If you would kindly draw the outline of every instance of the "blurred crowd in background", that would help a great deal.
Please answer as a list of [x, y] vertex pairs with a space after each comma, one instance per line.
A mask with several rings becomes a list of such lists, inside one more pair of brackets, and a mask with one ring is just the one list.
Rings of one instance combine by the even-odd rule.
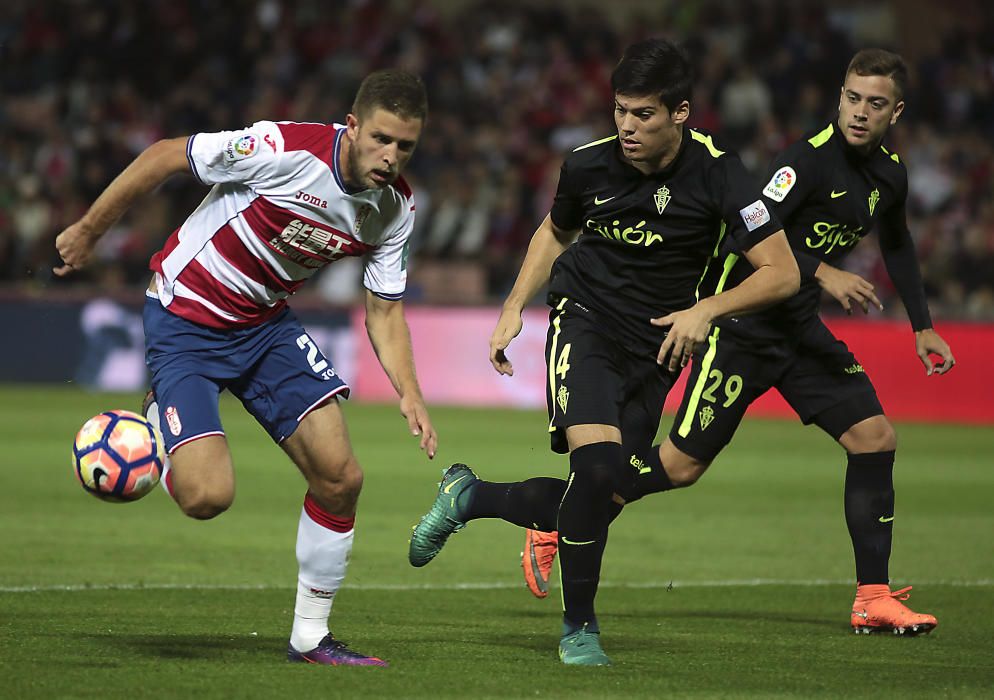
[[[139, 152], [160, 138], [240, 128], [257, 120], [343, 121], [359, 81], [370, 70], [389, 66], [409, 69], [425, 78], [430, 100], [429, 123], [408, 172], [419, 207], [408, 298], [430, 304], [498, 303], [509, 289], [532, 233], [550, 208], [562, 159], [570, 149], [613, 132], [609, 76], [626, 43], [652, 35], [664, 35], [684, 44], [698, 71], [690, 124], [710, 130], [739, 152], [761, 187], [770, 160], [784, 145], [834, 118], [844, 71], [854, 50], [872, 44], [904, 53], [913, 72], [905, 111], [888, 144], [910, 168], [909, 217], [935, 317], [994, 321], [994, 10], [990, 4], [953, 0], [943, 3], [943, 23], [901, 16], [934, 2], [829, 3], [767, 0], [634, 3], [540, 2], [487, 2], [263, 0], [237, 3], [214, 0], [7, 0], [0, 14], [0, 287], [25, 289], [141, 286], [148, 280], [147, 260], [206, 194], [192, 178], [176, 177], [126, 215], [101, 241], [95, 266], [71, 280], [53, 280], [54, 239]], [[874, 282], [889, 314], [902, 314], [871, 235], [850, 258], [850, 268]], [[360, 291], [358, 266], [337, 263], [305, 290], [338, 304], [352, 302]], [[909, 25], [927, 34], [906, 49]]]

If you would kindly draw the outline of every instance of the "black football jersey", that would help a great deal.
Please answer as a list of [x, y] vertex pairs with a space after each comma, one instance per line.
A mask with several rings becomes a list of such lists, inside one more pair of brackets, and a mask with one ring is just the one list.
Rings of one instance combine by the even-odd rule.
[[622, 158], [616, 135], [576, 148], [565, 160], [550, 217], [559, 229], [581, 231], [577, 240], [554, 262], [549, 288], [552, 297], [568, 297], [594, 312], [599, 322], [633, 353], [656, 356], [666, 330], [650, 325], [649, 320], [696, 304], [696, 289], [725, 239], [733, 241], [738, 250], [746, 250], [782, 228], [761, 197], [759, 184], [753, 182], [736, 153], [720, 149], [705, 131], [685, 129], [677, 157], [663, 170], [645, 176]]
[[[904, 206], [907, 196], [907, 172], [899, 157], [882, 146], [865, 156], [851, 147], [833, 123], [788, 146], [773, 162], [771, 178], [762, 191], [764, 199], [782, 222], [802, 272], [801, 286], [797, 295], [769, 309], [751, 315], [724, 321], [718, 324], [757, 337], [771, 339], [793, 337], [797, 328], [818, 314], [822, 289], [812, 275], [821, 261], [835, 266], [852, 251], [858, 242], [876, 228], [881, 236], [906, 235], [907, 229]], [[722, 253], [731, 255], [735, 262], [725, 283], [726, 288], [738, 283], [752, 272], [752, 268], [731, 245], [725, 245]], [[713, 291], [717, 280], [711, 279], [702, 284], [702, 290]]]

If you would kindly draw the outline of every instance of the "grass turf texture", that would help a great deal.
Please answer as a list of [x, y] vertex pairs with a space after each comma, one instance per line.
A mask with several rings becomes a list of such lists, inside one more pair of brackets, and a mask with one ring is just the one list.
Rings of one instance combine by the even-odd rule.
[[0, 387], [0, 529], [0, 697], [471, 697], [850, 696], [989, 697], [994, 678], [990, 641], [994, 633], [994, 474], [991, 470], [994, 429], [901, 424], [892, 574], [894, 585], [916, 584], [910, 606], [938, 615], [940, 626], [931, 636], [913, 639], [853, 636], [848, 628], [853, 558], [842, 514], [843, 453], [821, 432], [788, 422], [750, 420], [698, 486], [634, 504], [612, 528], [598, 603], [605, 649], [616, 665], [605, 669], [563, 668], [555, 658], [559, 626], [558, 590], [541, 602], [526, 593], [518, 566], [523, 534], [507, 524], [479, 520], [453, 538], [437, 559], [419, 571], [405, 563], [408, 529], [431, 503], [440, 472], [450, 461], [467, 461], [487, 478], [502, 480], [565, 472], [566, 460], [548, 453], [541, 414], [438, 408], [432, 413], [442, 439], [436, 461], [424, 459], [395, 408], [345, 404], [352, 437], [366, 474], [349, 577], [335, 604], [331, 628], [360, 651], [388, 658], [391, 669], [335, 669], [286, 664], [284, 655], [292, 614], [296, 568], [293, 545], [304, 485], [289, 462], [235, 402], [225, 398], [221, 407], [236, 463], [238, 493], [232, 510], [210, 523], [185, 519], [160, 489], [135, 504], [106, 504], [84, 493], [68, 468], [72, 436], [86, 418], [104, 409], [135, 407], [140, 396], [83, 394], [69, 389]]

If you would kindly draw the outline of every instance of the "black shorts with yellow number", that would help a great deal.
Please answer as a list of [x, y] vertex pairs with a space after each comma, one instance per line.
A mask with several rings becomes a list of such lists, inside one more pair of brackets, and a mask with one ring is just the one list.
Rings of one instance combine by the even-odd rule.
[[579, 303], [568, 299], [554, 299], [546, 345], [547, 377], [546, 389], [552, 451], [562, 454], [569, 452], [564, 429], [573, 425], [600, 424], [619, 427], [624, 446], [643, 447], [651, 445], [657, 431], [665, 398], [678, 376], [661, 368], [652, 357], [640, 357], [623, 348], [591, 311]]
[[687, 388], [671, 429], [670, 438], [677, 447], [694, 458], [709, 462], [729, 443], [750, 404], [771, 388], [776, 388], [805, 424], [816, 423], [836, 440], [852, 425], [883, 412], [874, 388], [862, 367], [844, 343], [836, 338], [819, 319], [815, 318], [790, 342], [779, 344], [760, 342], [735, 334], [734, 329], [715, 327], [704, 345], [696, 349]]

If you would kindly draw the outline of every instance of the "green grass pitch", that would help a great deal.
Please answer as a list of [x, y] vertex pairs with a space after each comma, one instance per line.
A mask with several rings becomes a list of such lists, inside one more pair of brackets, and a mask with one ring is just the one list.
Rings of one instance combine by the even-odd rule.
[[84, 493], [70, 472], [71, 437], [86, 418], [104, 409], [136, 407], [140, 396], [87, 394], [66, 389], [0, 386], [0, 698], [44, 698], [629, 697], [990, 697], [994, 682], [994, 428], [899, 424], [895, 547], [890, 569], [894, 586], [914, 584], [911, 607], [938, 615], [940, 627], [921, 638], [857, 637], [848, 630], [853, 558], [842, 514], [843, 453], [827, 436], [794, 422], [748, 420], [728, 450], [695, 488], [648, 498], [630, 508], [612, 527], [598, 603], [604, 647], [616, 664], [608, 669], [564, 668], [556, 658], [560, 613], [557, 588], [546, 601], [533, 599], [523, 586], [518, 563], [523, 534], [508, 524], [479, 520], [453, 538], [435, 562], [417, 571], [405, 561], [409, 528], [430, 504], [442, 467], [465, 460], [487, 478], [501, 480], [565, 473], [566, 461], [549, 453], [540, 413], [436, 408], [432, 413], [442, 441], [434, 463], [423, 457], [394, 406], [345, 405], [352, 437], [366, 476], [349, 576], [335, 603], [331, 629], [357, 649], [389, 659], [391, 669], [314, 668], [284, 662], [297, 572], [292, 546], [305, 485], [288, 460], [232, 399], [223, 400], [222, 411], [236, 463], [238, 487], [234, 508], [213, 522], [185, 519], [160, 488], [136, 504], [103, 503]]

